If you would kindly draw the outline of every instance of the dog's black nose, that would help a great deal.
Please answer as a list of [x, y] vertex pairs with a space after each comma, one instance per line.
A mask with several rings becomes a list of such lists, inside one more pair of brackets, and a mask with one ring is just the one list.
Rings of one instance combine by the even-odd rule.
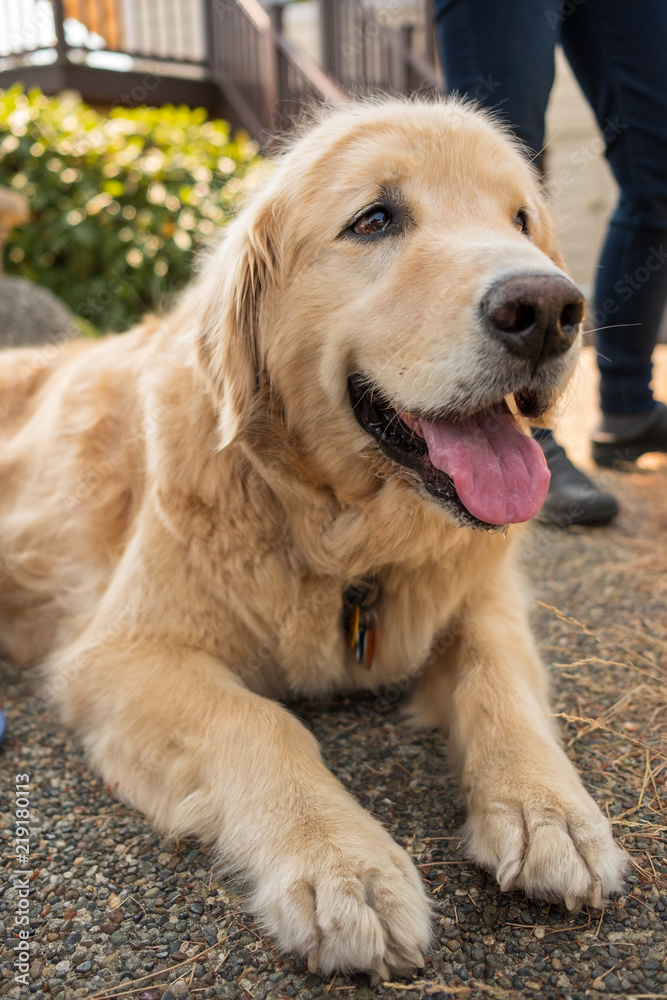
[[574, 341], [584, 314], [584, 298], [575, 285], [564, 276], [536, 275], [524, 275], [506, 279], [493, 286], [482, 301], [482, 311], [490, 329], [512, 354], [537, 364], [568, 350]]

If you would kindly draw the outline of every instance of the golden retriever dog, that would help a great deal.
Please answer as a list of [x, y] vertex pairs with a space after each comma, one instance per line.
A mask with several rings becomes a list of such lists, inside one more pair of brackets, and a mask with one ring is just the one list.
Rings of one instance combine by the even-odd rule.
[[214, 843], [223, 862], [249, 885], [251, 910], [279, 947], [305, 956], [311, 970], [372, 971], [380, 978], [421, 966], [430, 938], [430, 904], [410, 858], [325, 768], [314, 738], [282, 702], [411, 680], [413, 719], [445, 730], [469, 812], [464, 835], [468, 856], [494, 873], [503, 889], [523, 889], [529, 896], [600, 908], [606, 895], [622, 889], [625, 857], [561, 747], [549, 710], [546, 677], [528, 628], [511, 526], [536, 514], [549, 480], [542, 453], [525, 428], [552, 408], [572, 372], [578, 349], [582, 297], [565, 273], [537, 176], [510, 138], [481, 113], [460, 103], [387, 101], [353, 103], [326, 114], [296, 142], [225, 232], [172, 312], [121, 336], [64, 345], [47, 356], [36, 349], [10, 349], [0, 355], [0, 643], [10, 658], [43, 664], [47, 687], [105, 781], [165, 832]]

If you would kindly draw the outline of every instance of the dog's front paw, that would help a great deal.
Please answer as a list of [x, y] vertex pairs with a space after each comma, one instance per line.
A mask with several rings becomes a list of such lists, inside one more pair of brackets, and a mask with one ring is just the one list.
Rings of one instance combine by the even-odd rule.
[[581, 785], [567, 782], [564, 789], [555, 789], [546, 784], [525, 782], [488, 790], [489, 799], [485, 805], [472, 811], [465, 828], [467, 853], [475, 861], [494, 872], [502, 889], [522, 889], [529, 897], [554, 901], [563, 899], [568, 909], [577, 911], [584, 903], [600, 909], [608, 894], [622, 891], [628, 858], [613, 840], [610, 824]]
[[423, 956], [431, 937], [429, 904], [419, 876], [408, 856], [378, 825], [375, 831], [369, 824], [370, 831], [352, 841], [323, 844], [306, 843], [286, 856], [261, 880], [253, 899], [255, 912], [279, 947], [306, 957], [310, 970], [324, 973], [365, 971], [382, 980], [393, 974], [405, 973], [424, 964]]

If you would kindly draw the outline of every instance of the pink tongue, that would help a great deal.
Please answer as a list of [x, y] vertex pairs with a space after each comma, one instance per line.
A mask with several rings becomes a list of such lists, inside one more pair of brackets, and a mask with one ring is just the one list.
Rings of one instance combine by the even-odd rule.
[[419, 425], [427, 445], [430, 459], [434, 466], [449, 475], [464, 506], [476, 517], [490, 524], [501, 525], [529, 520], [539, 511], [546, 497], [550, 476], [541, 448], [535, 440], [524, 434], [511, 412], [497, 407], [480, 412], [465, 423], [457, 424], [419, 420]]

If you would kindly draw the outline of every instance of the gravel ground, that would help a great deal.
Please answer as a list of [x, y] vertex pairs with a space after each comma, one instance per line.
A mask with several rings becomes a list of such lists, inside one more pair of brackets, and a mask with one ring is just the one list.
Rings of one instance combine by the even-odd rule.
[[[211, 997], [268, 1000], [350, 997], [366, 1000], [420, 996], [579, 998], [605, 996], [655, 997], [667, 995], [667, 614], [667, 459], [651, 456], [632, 474], [607, 474], [623, 504], [619, 521], [606, 529], [558, 531], [531, 525], [526, 545], [526, 564], [535, 600], [535, 628], [554, 681], [555, 712], [562, 713], [565, 744], [588, 787], [613, 821], [615, 833], [633, 859], [626, 894], [603, 910], [568, 914], [559, 906], [535, 905], [517, 893], [502, 893], [491, 877], [460, 857], [458, 834], [464, 815], [461, 797], [447, 774], [446, 746], [438, 734], [410, 735], [393, 700], [367, 697], [293, 706], [320, 741], [330, 768], [415, 858], [435, 903], [435, 943], [423, 973], [411, 980], [375, 988], [365, 976], [320, 979], [297, 960], [277, 954], [243, 908], [243, 900], [216, 874], [205, 847], [162, 839], [141, 816], [116, 800], [87, 766], [81, 752], [44, 705], [32, 678], [0, 661], [0, 704], [7, 717], [7, 737], [0, 755], [4, 851], [0, 877], [0, 939], [3, 943], [0, 998], [136, 997], [145, 1000]], [[31, 931], [29, 987], [14, 982], [15, 915], [20, 905], [13, 864], [7, 860], [12, 843], [7, 793], [14, 795], [14, 774], [30, 773], [31, 837], [29, 912]], [[590, 373], [585, 367], [562, 427], [562, 436], [584, 462], [585, 429], [590, 418]], [[663, 348], [660, 377], [667, 389], [667, 348]]]

